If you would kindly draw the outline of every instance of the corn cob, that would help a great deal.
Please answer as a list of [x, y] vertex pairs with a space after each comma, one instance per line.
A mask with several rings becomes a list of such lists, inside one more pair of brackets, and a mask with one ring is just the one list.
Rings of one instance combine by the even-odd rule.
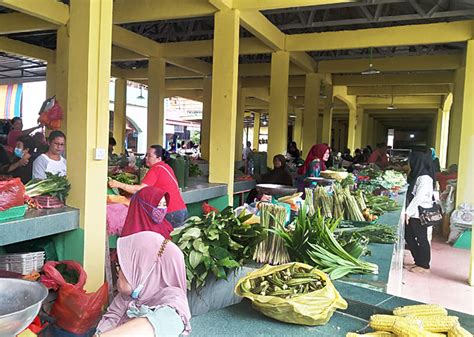
[[393, 332], [393, 327], [397, 320], [401, 320], [405, 322], [409, 325], [416, 327], [421, 328], [421, 323], [414, 317], [400, 317], [389, 315], [385, 315], [377, 314], [370, 317], [369, 325], [372, 329], [377, 330]]
[[405, 318], [397, 318], [393, 326], [393, 331], [397, 337], [434, 337], [433, 334], [427, 331], [423, 330], [420, 326], [416, 324], [412, 324], [410, 321]]
[[399, 307], [393, 310], [393, 314], [397, 316], [423, 316], [438, 315], [442, 315], [447, 316], [448, 314], [446, 309], [438, 305], [432, 304], [424, 304], [420, 305], [415, 305]]
[[423, 329], [432, 332], [447, 332], [459, 324], [458, 317], [453, 316], [437, 315], [433, 315], [431, 316], [423, 316], [417, 317], [422, 323]]
[[347, 337], [360, 337], [364, 336], [375, 337], [395, 337], [396, 335], [392, 334], [394, 333], [383, 331], [374, 331], [376, 332], [372, 332], [364, 334], [359, 334], [351, 332], [347, 333], [346, 336]]
[[458, 324], [450, 330], [448, 332], [448, 337], [473, 337], [473, 335], [468, 331], [462, 327]]

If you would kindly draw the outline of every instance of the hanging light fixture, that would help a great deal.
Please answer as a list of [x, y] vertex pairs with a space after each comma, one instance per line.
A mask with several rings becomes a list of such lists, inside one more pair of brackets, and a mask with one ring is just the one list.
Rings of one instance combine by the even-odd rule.
[[143, 96], [142, 89], [142, 85], [140, 85], [140, 94], [137, 96], [138, 97], [136, 98], [141, 100], [146, 98]]
[[396, 110], [397, 108], [394, 104], [394, 90], [392, 86], [391, 104], [386, 108], [389, 110]]
[[381, 72], [381, 71], [373, 67], [372, 59], [373, 57], [373, 47], [370, 47], [370, 49], [369, 68], [361, 72], [362, 75], [371, 75], [380, 74]]

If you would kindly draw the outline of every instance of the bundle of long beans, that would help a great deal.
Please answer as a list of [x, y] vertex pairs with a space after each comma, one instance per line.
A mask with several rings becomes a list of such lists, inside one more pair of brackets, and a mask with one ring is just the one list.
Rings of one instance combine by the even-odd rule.
[[304, 205], [305, 203], [305, 208], [310, 215], [312, 215], [315, 213], [314, 202], [314, 196], [313, 189], [309, 188], [305, 188], [305, 198]]
[[267, 238], [258, 244], [253, 257], [256, 262], [261, 263], [268, 263], [274, 265], [286, 263], [290, 261], [289, 255], [284, 242], [273, 230], [285, 230], [284, 227], [286, 219], [286, 208], [278, 205], [267, 203], [259, 203], [261, 225], [267, 229]]

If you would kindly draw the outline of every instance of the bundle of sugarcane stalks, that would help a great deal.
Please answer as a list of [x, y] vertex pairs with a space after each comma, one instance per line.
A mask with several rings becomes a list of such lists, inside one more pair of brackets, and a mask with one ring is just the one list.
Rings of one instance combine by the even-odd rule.
[[267, 235], [266, 239], [259, 243], [255, 251], [253, 258], [257, 263], [267, 263], [273, 265], [277, 265], [286, 263], [290, 261], [289, 255], [282, 238], [267, 229], [284, 229], [287, 214], [285, 207], [269, 203], [259, 203], [258, 207], [260, 210], [260, 218], [261, 224], [267, 231]]

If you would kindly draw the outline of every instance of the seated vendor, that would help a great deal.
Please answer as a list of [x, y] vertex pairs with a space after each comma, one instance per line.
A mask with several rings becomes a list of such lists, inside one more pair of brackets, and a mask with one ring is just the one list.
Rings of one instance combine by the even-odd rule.
[[388, 158], [387, 151], [387, 147], [385, 143], [379, 143], [378, 145], [377, 143], [377, 148], [373, 151], [369, 158], [368, 163], [370, 164], [374, 164], [381, 168], [383, 168], [387, 167], [389, 163]]
[[293, 180], [289, 171], [286, 165], [286, 159], [282, 154], [274, 156], [273, 161], [274, 168], [257, 179], [257, 183], [272, 184], [284, 185], [289, 186], [293, 186]]
[[191, 316], [187, 296], [186, 274], [184, 256], [180, 249], [173, 243], [157, 233], [145, 231], [118, 239], [117, 246], [118, 262], [117, 266], [118, 278], [117, 285], [118, 293], [99, 323], [95, 336], [173, 336], [188, 335], [191, 331], [190, 320]]
[[451, 164], [453, 165], [450, 165], [447, 171], [441, 172], [436, 173], [436, 180], [438, 181], [440, 189], [440, 193], [447, 189], [446, 188], [448, 184], [448, 180], [456, 180], [457, 178], [458, 172], [457, 174], [458, 168], [456, 164]]
[[166, 162], [169, 158], [169, 153], [159, 145], [153, 145], [148, 148], [146, 159], [146, 164], [150, 169], [145, 176], [140, 185], [131, 185], [112, 180], [108, 181], [111, 188], [119, 188], [131, 194], [133, 194], [147, 186], [154, 186], [164, 191], [169, 194], [169, 201], [167, 210], [166, 219], [171, 223], [174, 228], [182, 226], [187, 218], [188, 214], [186, 207], [180, 192], [178, 182], [172, 169]]
[[328, 161], [330, 153], [330, 149], [328, 145], [324, 144], [317, 144], [312, 146], [306, 158], [304, 165], [299, 169], [298, 173], [306, 177], [319, 177], [319, 173], [326, 170], [326, 162]]
[[[35, 143], [33, 139], [29, 136], [23, 136], [18, 138], [14, 150], [14, 159], [10, 162], [2, 162], [2, 170], [4, 174], [9, 175], [15, 178], [20, 178], [24, 185], [32, 179], [33, 162], [35, 158]], [[2, 156], [4, 161], [5, 156]]]
[[52, 131], [48, 138], [49, 147], [47, 152], [41, 155], [34, 161], [33, 166], [33, 178], [38, 179], [46, 179], [46, 173], [58, 174], [61, 176], [65, 176], [67, 167], [66, 166], [66, 159], [61, 155], [64, 153], [65, 145], [66, 138], [63, 132], [56, 130], [57, 131]]

